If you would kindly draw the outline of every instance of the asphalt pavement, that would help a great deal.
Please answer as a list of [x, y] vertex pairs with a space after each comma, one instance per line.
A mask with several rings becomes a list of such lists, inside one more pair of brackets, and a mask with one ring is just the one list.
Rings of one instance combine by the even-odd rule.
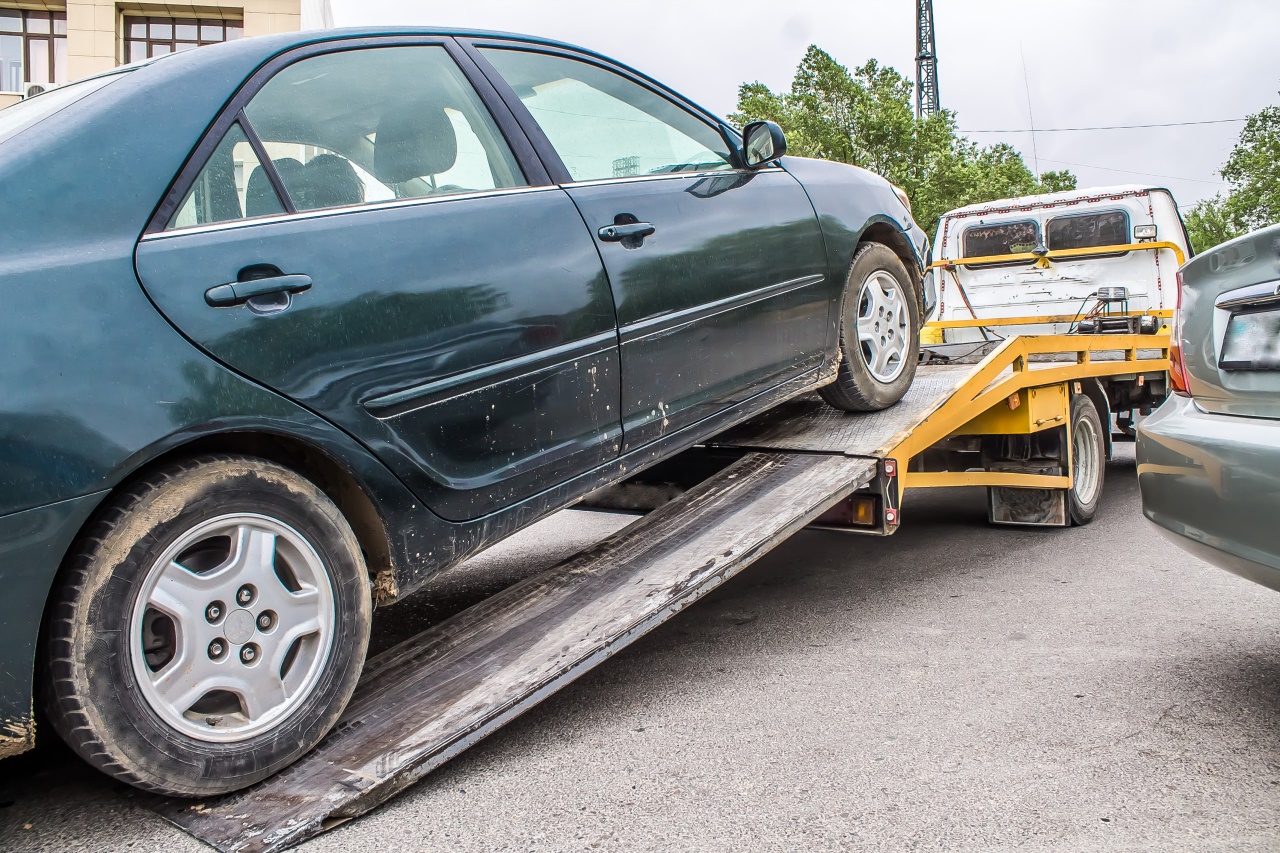
[[[966, 489], [907, 495], [903, 528], [888, 540], [813, 530], [802, 531], [716, 592], [386, 805], [301, 847], [307, 851], [755, 851], [828, 850], [1280, 851], [1280, 595], [1205, 565], [1164, 540], [1141, 517], [1130, 444], [1108, 468], [1103, 504], [1094, 525], [1065, 531], [986, 527], [982, 491]], [[208, 850], [54, 746], [0, 765], [0, 849], [13, 851]], [[584, 547], [627, 522], [625, 517], [568, 511], [552, 517], [437, 581], [424, 595], [378, 615], [379, 649]]]

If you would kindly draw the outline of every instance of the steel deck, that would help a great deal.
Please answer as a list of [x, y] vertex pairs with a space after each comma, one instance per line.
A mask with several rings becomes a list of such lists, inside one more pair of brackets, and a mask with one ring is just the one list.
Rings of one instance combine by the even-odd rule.
[[[251, 789], [215, 801], [156, 799], [148, 804], [162, 816], [222, 851], [272, 851], [284, 849], [374, 808], [714, 589], [849, 493], [866, 485], [876, 475], [876, 462], [846, 455], [751, 452], [722, 472], [591, 549], [498, 594], [371, 660], [352, 700], [336, 727], [312, 752], [286, 770]], [[885, 434], [905, 422], [899, 417]]]
[[821, 453], [881, 459], [921, 422], [950, 399], [976, 370], [975, 365], [920, 365], [910, 389], [900, 402], [882, 411], [867, 413], [845, 413], [830, 407], [814, 394], [785, 403], [715, 438], [708, 446], [737, 448], [756, 451], [779, 451], [793, 453]]

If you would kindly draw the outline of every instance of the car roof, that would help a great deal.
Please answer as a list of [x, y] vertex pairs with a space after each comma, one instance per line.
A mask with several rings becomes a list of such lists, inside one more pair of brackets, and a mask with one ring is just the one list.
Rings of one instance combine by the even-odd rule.
[[458, 28], [402, 26], [360, 26], [262, 35], [204, 46], [196, 50], [178, 52], [109, 70], [102, 74], [117, 74], [123, 71], [149, 72], [144, 77], [169, 76], [169, 70], [181, 65], [189, 69], [194, 66], [249, 62], [260, 64], [279, 54], [298, 47], [341, 40], [392, 38], [399, 36], [431, 36], [451, 38], [510, 40], [527, 44], [566, 49], [602, 60], [621, 68], [676, 96], [708, 117], [727, 126], [727, 122], [715, 112], [690, 99], [680, 91], [679, 80], [668, 84], [622, 62], [592, 49], [546, 37], [493, 30]]

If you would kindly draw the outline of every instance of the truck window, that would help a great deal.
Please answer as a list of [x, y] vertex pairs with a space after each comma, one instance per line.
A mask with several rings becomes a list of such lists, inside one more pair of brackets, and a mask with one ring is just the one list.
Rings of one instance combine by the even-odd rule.
[[[1048, 221], [1046, 228], [1048, 250], [1053, 250], [1080, 249], [1127, 244], [1129, 240], [1129, 218], [1127, 212], [1120, 210], [1113, 210], [1056, 217]], [[1111, 255], [1124, 253], [1106, 253]]]
[[967, 258], [1026, 253], [1034, 250], [1039, 241], [1039, 231], [1037, 222], [1032, 219], [988, 225], [982, 224], [971, 226], [963, 232], [963, 257]]

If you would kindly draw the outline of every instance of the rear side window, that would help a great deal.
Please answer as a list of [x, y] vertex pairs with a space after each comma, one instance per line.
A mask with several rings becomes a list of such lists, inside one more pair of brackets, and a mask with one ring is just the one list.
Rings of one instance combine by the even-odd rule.
[[1057, 217], [1050, 220], [1046, 225], [1047, 246], [1050, 251], [1074, 249], [1082, 249], [1127, 244], [1129, 240], [1129, 216], [1124, 210], [1117, 210]]
[[[303, 59], [281, 70], [257, 92], [208, 160], [167, 228], [179, 228], [283, 213], [288, 208], [305, 211], [524, 186], [527, 181], [484, 104], [442, 46], [399, 46], [339, 51]], [[270, 163], [261, 163], [250, 140], [253, 136]], [[281, 186], [287, 199], [275, 192]]]
[[240, 124], [236, 122], [228, 131], [203, 168], [169, 223], [169, 228], [180, 228], [235, 220], [250, 217], [284, 213], [284, 208]]
[[1033, 251], [1039, 242], [1039, 232], [1038, 223], [1032, 219], [987, 225], [983, 224], [971, 226], [963, 232], [963, 257], [968, 258], [984, 257], [1025, 253]]

